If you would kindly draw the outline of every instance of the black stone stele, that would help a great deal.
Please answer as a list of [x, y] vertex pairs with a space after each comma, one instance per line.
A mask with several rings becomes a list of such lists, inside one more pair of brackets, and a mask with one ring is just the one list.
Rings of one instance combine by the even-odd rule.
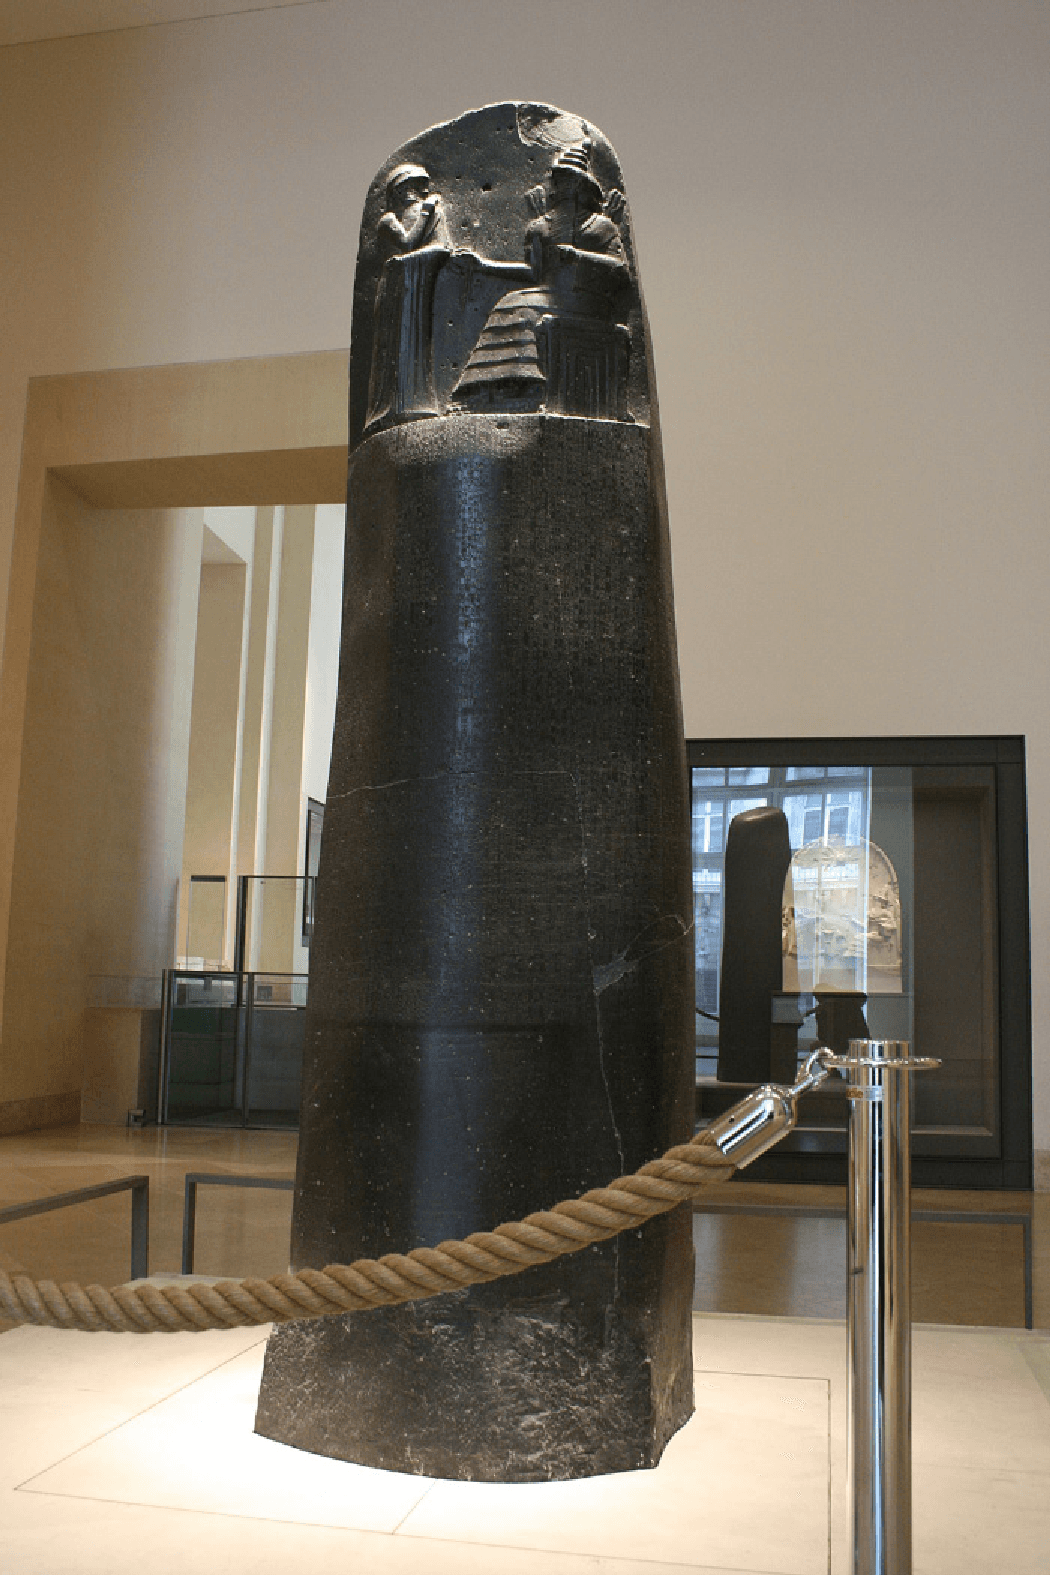
[[[771, 1077], [773, 998], [783, 990], [783, 922], [784, 888], [792, 857], [787, 819], [780, 808], [763, 806], [741, 812], [731, 820], [726, 839], [723, 897], [723, 942], [719, 1005], [718, 1077], [721, 1081], [761, 1083]], [[796, 1055], [792, 1047], [788, 1082], [793, 1081]], [[779, 1065], [775, 1073], [781, 1077], [786, 1069]]]
[[[633, 1169], [690, 1135], [693, 1094], [692, 915], [687, 794], [663, 475], [647, 331], [619, 165], [606, 139], [579, 118], [544, 105], [492, 105], [421, 134], [389, 159], [367, 193], [355, 287], [345, 603], [337, 716], [313, 938], [292, 1260], [298, 1269], [441, 1242], [547, 1206]], [[691, 1411], [692, 1221], [687, 1207], [580, 1255], [496, 1283], [398, 1308], [280, 1327], [269, 1340], [256, 1431], [308, 1450], [399, 1471], [496, 1481], [567, 1478], [653, 1465]]]

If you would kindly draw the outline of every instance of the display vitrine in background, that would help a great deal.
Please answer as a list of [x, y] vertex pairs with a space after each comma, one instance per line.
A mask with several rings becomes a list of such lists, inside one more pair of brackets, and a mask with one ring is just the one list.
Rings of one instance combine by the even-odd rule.
[[[819, 1042], [844, 1051], [851, 1037], [910, 1040], [919, 1054], [939, 1057], [944, 1065], [914, 1088], [913, 1152], [918, 1185], [1028, 1188], [1031, 1184], [1031, 1057], [1027, 858], [1023, 738], [948, 738], [690, 741], [696, 974], [698, 1118], [704, 1123], [739, 1097], [742, 1088], [770, 1078], [789, 1082], [799, 1061]], [[846, 1112], [844, 1084], [833, 1078], [806, 1102], [802, 1126], [762, 1163], [764, 1174], [782, 1179], [844, 1180]]]

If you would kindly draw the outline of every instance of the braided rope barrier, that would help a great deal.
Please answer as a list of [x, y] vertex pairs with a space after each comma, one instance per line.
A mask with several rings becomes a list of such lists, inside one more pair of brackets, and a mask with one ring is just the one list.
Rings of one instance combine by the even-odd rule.
[[213, 1284], [154, 1285], [144, 1281], [107, 1289], [0, 1274], [0, 1315], [15, 1323], [94, 1332], [195, 1332], [330, 1316], [426, 1298], [504, 1277], [567, 1255], [631, 1229], [695, 1196], [705, 1185], [726, 1181], [737, 1166], [724, 1156], [706, 1131], [687, 1144], [676, 1146], [632, 1174], [514, 1222], [433, 1247], [264, 1279], [229, 1280]]

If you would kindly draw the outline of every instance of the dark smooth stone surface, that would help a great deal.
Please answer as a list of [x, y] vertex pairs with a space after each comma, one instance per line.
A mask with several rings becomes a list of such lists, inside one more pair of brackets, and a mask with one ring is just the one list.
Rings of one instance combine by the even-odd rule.
[[837, 1055], [848, 1055], [850, 1039], [870, 1037], [864, 1009], [868, 997], [863, 992], [842, 992], [826, 993], [817, 991], [816, 1029], [819, 1043], [826, 1045]]
[[[692, 920], [688, 810], [661, 457], [648, 417], [653, 405], [642, 309], [614, 157], [600, 136], [560, 111], [509, 105], [481, 111], [416, 139], [383, 166], [366, 204], [355, 304], [346, 590], [336, 731], [317, 890], [292, 1253], [297, 1268], [404, 1250], [494, 1226], [632, 1170], [690, 1134], [693, 1083]], [[690, 1330], [693, 1254], [687, 1210], [643, 1230], [518, 1277], [407, 1307], [276, 1330], [268, 1348], [256, 1430], [323, 1454], [432, 1475], [505, 1481], [566, 1477], [651, 1464], [692, 1409]], [[469, 324], [448, 307], [449, 270], [466, 268], [481, 293]], [[467, 259], [453, 249], [468, 214], [482, 214]], [[547, 206], [524, 190], [547, 175]], [[440, 209], [426, 195], [435, 184], [453, 194]], [[458, 332], [457, 369], [441, 344]]]
[[[730, 821], [725, 852], [723, 942], [719, 1016], [718, 1077], [729, 1082], [764, 1082], [771, 1076], [771, 1035], [772, 999], [783, 989], [783, 887], [792, 860], [787, 819], [780, 808], [765, 806], [742, 812]], [[777, 1075], [783, 1075], [785, 1067], [777, 1067]]]

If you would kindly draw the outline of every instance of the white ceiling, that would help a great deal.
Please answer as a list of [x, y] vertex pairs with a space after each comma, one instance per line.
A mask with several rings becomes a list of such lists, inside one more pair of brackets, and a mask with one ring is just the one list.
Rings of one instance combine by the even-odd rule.
[[0, 47], [40, 40], [153, 25], [316, 2], [312, 0], [0, 0]]

